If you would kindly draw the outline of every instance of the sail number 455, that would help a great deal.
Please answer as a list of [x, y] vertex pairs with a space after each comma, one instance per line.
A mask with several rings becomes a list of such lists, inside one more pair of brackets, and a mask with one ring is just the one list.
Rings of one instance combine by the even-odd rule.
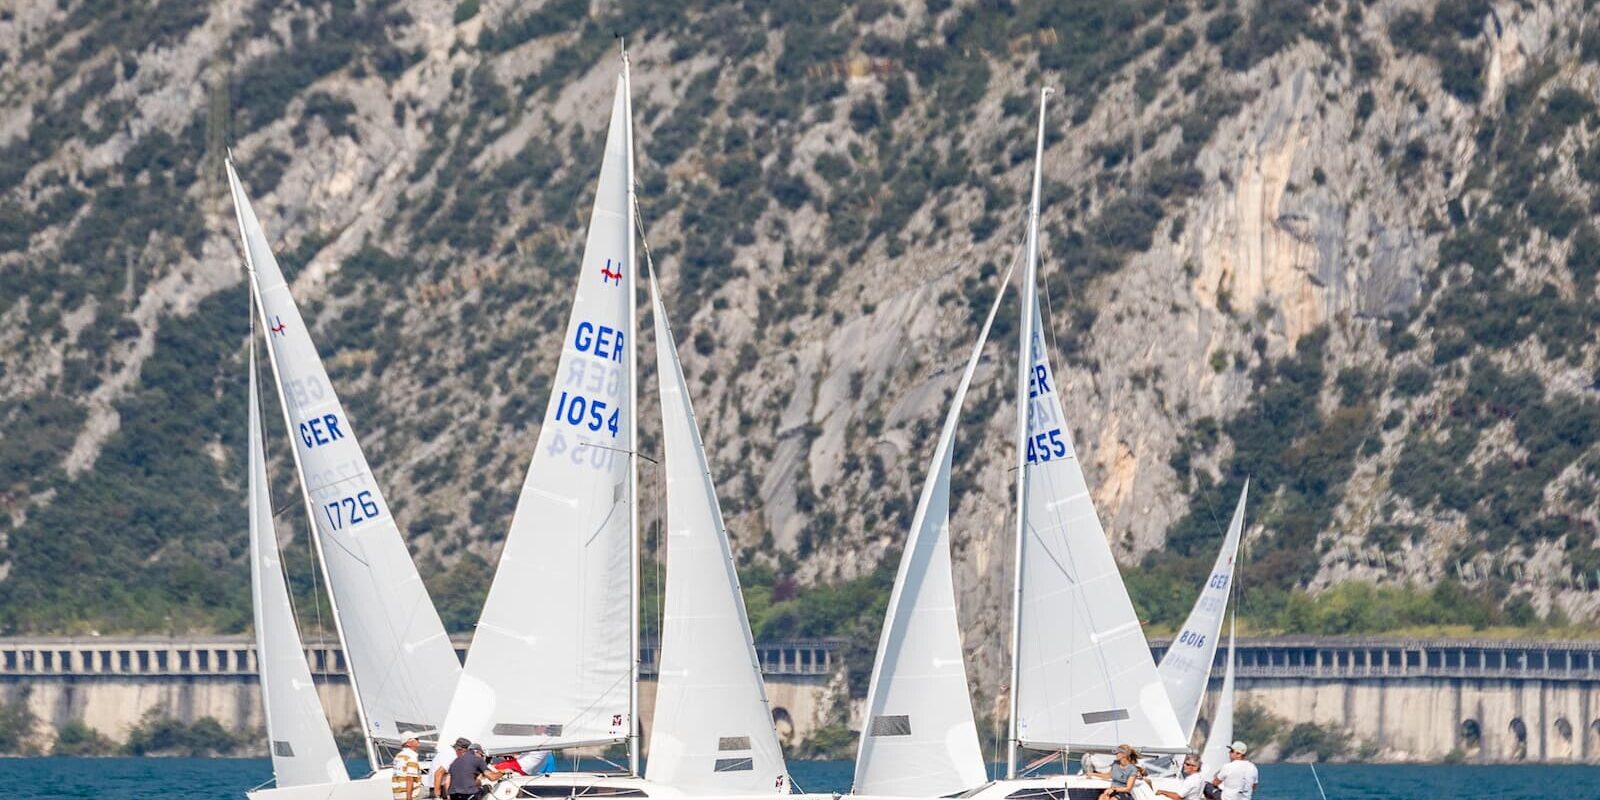
[[1060, 429], [1056, 428], [1044, 433], [1037, 434], [1028, 440], [1026, 450], [1026, 461], [1030, 464], [1045, 462], [1065, 457], [1068, 452], [1066, 444], [1062, 438]]
[[564, 391], [559, 394], [555, 416], [557, 420], [564, 421], [573, 426], [583, 426], [592, 431], [608, 430], [613, 437], [617, 436], [619, 431], [620, 409], [611, 409], [607, 416], [608, 404], [602, 400], [587, 398], [583, 395], [573, 394]]
[[353, 526], [380, 516], [380, 510], [371, 491], [362, 491], [351, 497], [342, 498], [324, 505], [324, 511], [333, 530], [339, 530], [348, 525]]

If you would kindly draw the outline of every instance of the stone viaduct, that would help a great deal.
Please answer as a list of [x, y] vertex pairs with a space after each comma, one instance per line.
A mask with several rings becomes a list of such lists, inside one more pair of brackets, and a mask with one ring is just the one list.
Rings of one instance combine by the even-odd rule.
[[[47, 742], [62, 725], [77, 719], [120, 744], [147, 714], [187, 722], [212, 716], [230, 731], [264, 731], [253, 637], [248, 636], [174, 637], [42, 637], [0, 638], [0, 699], [25, 703], [45, 728]], [[838, 644], [824, 639], [760, 643], [757, 649], [778, 730], [791, 744], [801, 741], [831, 716], [842, 673], [835, 655]], [[325, 708], [335, 729], [359, 727], [358, 717], [339, 645], [331, 641], [307, 646], [306, 653]], [[641, 647], [641, 723], [648, 732], [655, 699], [656, 646]], [[455, 639], [458, 655], [464, 658], [468, 639]]]
[[[1383, 761], [1539, 761], [1600, 763], [1600, 641], [1566, 641], [1289, 637], [1240, 640], [1238, 651], [1239, 698], [1291, 723], [1310, 722], [1344, 728], [1356, 743], [1370, 743]], [[240, 636], [178, 638], [152, 637], [0, 638], [0, 696], [9, 701], [23, 700], [50, 731], [78, 719], [118, 742], [148, 713], [189, 722], [209, 715], [232, 730], [254, 731], [263, 729], [252, 639]], [[827, 639], [759, 643], [757, 649], [780, 731], [790, 743], [801, 741], [834, 717], [843, 685], [839, 643]], [[356, 714], [337, 643], [308, 645], [307, 653], [334, 727], [356, 727]], [[642, 647], [641, 717], [647, 731], [654, 701], [655, 646]], [[1159, 657], [1168, 643], [1156, 640], [1151, 646]]]

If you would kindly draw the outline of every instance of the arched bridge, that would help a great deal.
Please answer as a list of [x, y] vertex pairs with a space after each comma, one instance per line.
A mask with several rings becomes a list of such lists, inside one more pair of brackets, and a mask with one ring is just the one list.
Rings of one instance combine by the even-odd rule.
[[[1336, 725], [1352, 734], [1356, 744], [1374, 744], [1380, 757], [1394, 760], [1551, 761], [1600, 762], [1600, 641], [1568, 641], [1331, 637], [1244, 638], [1237, 643], [1237, 683], [1243, 698], [1288, 721]], [[1169, 644], [1160, 640], [1151, 647], [1159, 656]], [[1220, 677], [1223, 654], [1219, 652], [1215, 675]]]
[[[1380, 757], [1394, 760], [1577, 761], [1600, 763], [1600, 641], [1553, 641], [1323, 637], [1244, 638], [1238, 642], [1238, 685], [1244, 700], [1286, 720], [1338, 726], [1350, 733], [1354, 745], [1373, 744]], [[234, 730], [253, 730], [262, 727], [253, 640], [242, 636], [213, 637], [32, 637], [0, 638], [0, 693], [11, 701], [23, 697], [37, 716], [52, 728], [79, 719], [117, 741], [148, 712], [189, 721], [210, 715]], [[792, 739], [803, 739], [827, 719], [842, 688], [839, 641], [816, 639], [757, 643], [757, 651], [780, 728]], [[331, 638], [307, 646], [308, 656], [335, 724], [354, 726], [356, 717], [338, 644]], [[658, 650], [648, 643], [641, 648], [641, 673], [648, 679], [654, 675]], [[647, 680], [641, 691], [642, 718], [648, 724], [654, 697], [653, 681]], [[1169, 643], [1156, 640], [1151, 647], [1159, 658]], [[464, 654], [467, 640], [458, 639], [457, 650]], [[1220, 655], [1213, 685], [1220, 681]]]
[[[71, 721], [81, 721], [119, 743], [148, 714], [190, 722], [211, 716], [232, 730], [249, 731], [263, 729], [254, 638], [247, 636], [146, 637], [0, 637], [0, 693], [7, 702], [23, 702], [52, 731]], [[792, 742], [807, 738], [832, 710], [840, 643], [826, 638], [757, 643], [757, 654], [780, 731]], [[335, 636], [307, 644], [305, 649], [325, 707], [336, 727], [356, 727], [358, 717], [345, 675], [346, 664]], [[652, 642], [641, 645], [641, 720], [647, 729], [654, 706], [654, 682], [660, 649]], [[454, 638], [458, 655], [464, 659], [469, 639]]]

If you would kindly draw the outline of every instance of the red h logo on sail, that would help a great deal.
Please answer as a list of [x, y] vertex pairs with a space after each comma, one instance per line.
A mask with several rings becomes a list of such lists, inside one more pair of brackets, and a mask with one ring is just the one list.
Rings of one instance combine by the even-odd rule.
[[285, 334], [286, 328], [278, 315], [274, 315], [273, 320], [273, 325], [269, 326], [269, 330], [272, 334], [281, 336]]
[[608, 258], [601, 271], [603, 282], [609, 284], [614, 280], [619, 287], [623, 278], [622, 265], [620, 261], [616, 262], [616, 270], [612, 269], [613, 260]]

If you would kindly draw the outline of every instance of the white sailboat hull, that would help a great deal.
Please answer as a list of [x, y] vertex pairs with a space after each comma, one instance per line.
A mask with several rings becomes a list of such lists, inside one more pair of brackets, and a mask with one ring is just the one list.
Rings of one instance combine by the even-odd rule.
[[[1076, 775], [1054, 775], [1038, 778], [996, 780], [953, 796], [965, 800], [1096, 800], [1109, 785], [1107, 780]], [[1148, 783], [1141, 782], [1135, 785], [1132, 795], [1135, 800], [1160, 800]], [[877, 795], [849, 795], [854, 800], [876, 800], [881, 797], [887, 800], [889, 796]], [[1170, 788], [1159, 779], [1153, 779], [1160, 788]]]
[[340, 783], [313, 784], [289, 787], [259, 789], [245, 793], [250, 800], [392, 800], [390, 775], [387, 769], [367, 778]]
[[[637, 777], [596, 773], [557, 772], [532, 776], [515, 776], [503, 779], [495, 784], [490, 796], [499, 800], [510, 800], [517, 797], [568, 797], [647, 798], [711, 800], [771, 800], [772, 793], [743, 793], [713, 794], [693, 793], [659, 782]], [[837, 800], [837, 794], [796, 794], [788, 797], [816, 800]]]

